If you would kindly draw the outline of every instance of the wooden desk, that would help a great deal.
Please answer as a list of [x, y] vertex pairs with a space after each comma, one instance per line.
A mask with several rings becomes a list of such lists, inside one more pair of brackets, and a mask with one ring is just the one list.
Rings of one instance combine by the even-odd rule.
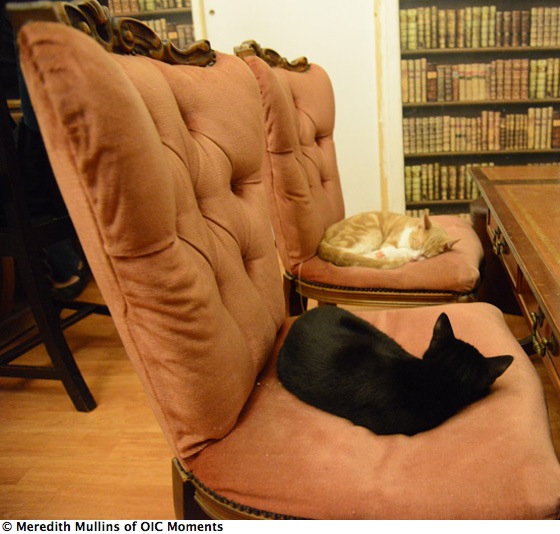
[[475, 168], [470, 171], [479, 186], [482, 195], [489, 209], [486, 227], [495, 252], [499, 257], [506, 270], [522, 311], [532, 331], [532, 344], [534, 352], [542, 357], [556, 390], [560, 394], [560, 354], [558, 342], [560, 338], [560, 166], [512, 166]]

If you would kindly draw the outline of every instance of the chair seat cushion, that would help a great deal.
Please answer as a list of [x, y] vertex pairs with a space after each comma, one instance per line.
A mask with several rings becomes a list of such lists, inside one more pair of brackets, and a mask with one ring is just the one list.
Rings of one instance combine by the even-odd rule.
[[334, 286], [363, 289], [390, 289], [400, 291], [422, 290], [464, 293], [472, 293], [476, 288], [480, 278], [479, 267], [483, 257], [482, 246], [469, 221], [453, 216], [433, 216], [432, 219], [442, 225], [451, 237], [460, 239], [451, 250], [430, 259], [418, 262], [411, 262], [398, 268], [382, 270], [364, 267], [340, 267], [315, 256], [301, 263], [292, 273], [296, 277], [309, 282]]
[[[395, 338], [412, 354], [421, 355], [427, 347], [436, 318], [444, 309], [448, 314], [457, 336], [470, 342], [486, 355], [511, 354], [516, 358], [505, 374], [498, 379], [488, 397], [470, 406], [435, 429], [409, 437], [401, 435], [378, 436], [359, 426], [305, 404], [283, 388], [276, 376], [274, 357], [262, 373], [236, 426], [224, 439], [209, 445], [195, 457], [183, 461], [184, 466], [207, 488], [226, 499], [256, 509], [297, 517], [322, 519], [415, 518], [560, 518], [560, 467], [551, 443], [543, 391], [532, 364], [508, 329], [499, 310], [488, 304], [473, 303], [410, 309], [358, 312], [365, 318]], [[277, 343], [277, 352], [289, 327], [287, 322]]]

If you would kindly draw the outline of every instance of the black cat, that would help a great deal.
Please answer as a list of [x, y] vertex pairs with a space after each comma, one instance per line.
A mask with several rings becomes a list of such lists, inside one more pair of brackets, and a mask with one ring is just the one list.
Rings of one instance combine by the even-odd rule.
[[345, 418], [378, 434], [402, 434], [411, 435], [434, 428], [466, 406], [488, 395], [492, 383], [506, 370], [514, 358], [508, 355], [486, 358], [474, 347], [455, 337], [447, 315], [442, 313], [435, 324], [432, 340], [422, 360], [406, 352], [396, 341], [355, 315], [341, 308], [329, 306], [317, 308], [305, 313], [294, 322], [280, 351], [277, 366], [278, 376], [285, 387], [302, 400], [325, 411]]

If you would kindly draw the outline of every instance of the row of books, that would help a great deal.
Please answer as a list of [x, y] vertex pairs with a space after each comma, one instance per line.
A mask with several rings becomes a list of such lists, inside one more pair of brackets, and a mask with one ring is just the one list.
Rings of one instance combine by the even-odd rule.
[[428, 62], [426, 58], [401, 60], [402, 103], [451, 102], [490, 100], [514, 100], [560, 98], [560, 57], [554, 58], [528, 59], [499, 59], [484, 63], [436, 64]]
[[160, 39], [172, 41], [178, 48], [182, 49], [194, 41], [194, 28], [192, 24], [177, 24], [168, 22], [165, 18], [155, 18], [153, 19], [143, 19], [144, 23], [151, 27], [160, 38]]
[[406, 215], [412, 217], [420, 218], [424, 216], [424, 214], [429, 215], [430, 215], [430, 209], [428, 208], [423, 208], [419, 209], [407, 209], [405, 212]]
[[172, 9], [191, 9], [191, 0], [109, 0], [109, 8], [112, 13], [116, 15], [122, 15], [132, 13], [140, 13], [146, 11], [150, 11]]
[[524, 113], [503, 113], [499, 111], [483, 110], [479, 116], [471, 117], [437, 116], [423, 117], [403, 117], [403, 142], [405, 155], [416, 154], [427, 154], [453, 152], [470, 152], [516, 150], [538, 150], [560, 148], [560, 112], [554, 111], [552, 107], [531, 107]]
[[[422, 208], [420, 209], [407, 209], [404, 213], [408, 216], [419, 218], [423, 217], [425, 214], [430, 215], [430, 208]], [[463, 213], [454, 213], [454, 215], [462, 219], [471, 220], [471, 216], [469, 212]], [[439, 214], [439, 209], [438, 212]]]
[[532, 7], [528, 10], [510, 10], [498, 11], [495, 5], [475, 6], [456, 9], [442, 9], [435, 6], [400, 9], [400, 42], [402, 51], [424, 49], [470, 48], [533, 46], [556, 46], [560, 44], [560, 7]]
[[[459, 165], [441, 165], [437, 163], [429, 163], [427, 164], [405, 166], [405, 198], [407, 202], [416, 202], [432, 200], [473, 200], [479, 197], [479, 190], [468, 170], [473, 164]], [[486, 166], [493, 165], [492, 163], [481, 163], [476, 166]]]

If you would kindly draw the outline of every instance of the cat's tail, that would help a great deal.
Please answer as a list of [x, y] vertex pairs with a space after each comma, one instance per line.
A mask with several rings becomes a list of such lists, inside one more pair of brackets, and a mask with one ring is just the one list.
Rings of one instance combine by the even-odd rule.
[[383, 256], [376, 256], [375, 252], [366, 255], [354, 252], [352, 250], [336, 247], [322, 240], [318, 248], [318, 254], [321, 259], [342, 267], [356, 266], [380, 269], [392, 269], [403, 265], [409, 262], [411, 258], [387, 258]]

